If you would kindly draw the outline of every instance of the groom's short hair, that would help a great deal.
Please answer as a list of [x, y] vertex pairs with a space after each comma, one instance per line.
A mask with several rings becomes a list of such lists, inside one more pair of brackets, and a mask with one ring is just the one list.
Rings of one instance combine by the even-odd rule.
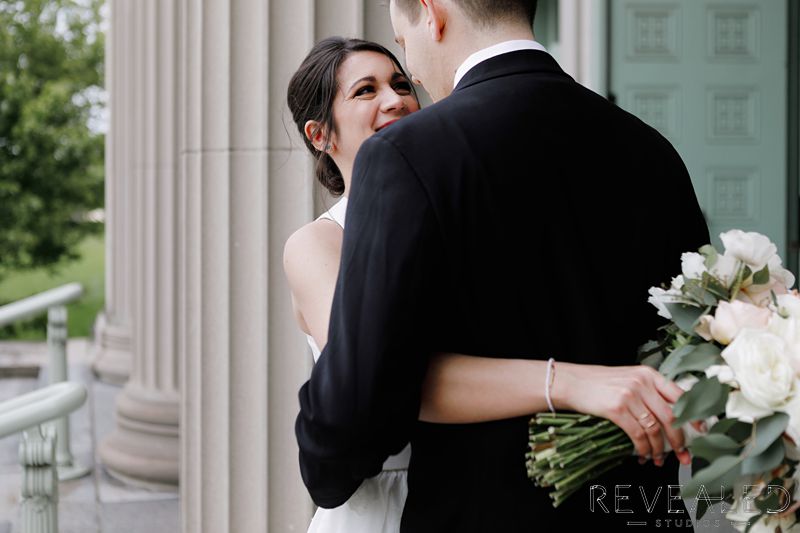
[[[473, 22], [480, 26], [505, 21], [516, 20], [526, 18], [532, 27], [537, 5], [537, 0], [450, 0], [455, 4], [460, 7]], [[417, 22], [422, 11], [421, 9], [420, 0], [392, 0], [413, 24]]]

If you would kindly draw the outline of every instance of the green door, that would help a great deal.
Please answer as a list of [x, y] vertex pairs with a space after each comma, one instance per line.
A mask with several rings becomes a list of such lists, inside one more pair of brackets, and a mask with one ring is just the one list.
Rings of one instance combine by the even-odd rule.
[[677, 148], [688, 168], [715, 245], [721, 246], [717, 235], [732, 228], [765, 233], [776, 243], [785, 262], [787, 258], [787, 0], [716, 1], [702, 0], [657, 1], [645, 0], [610, 0], [610, 90], [617, 103], [657, 129]]

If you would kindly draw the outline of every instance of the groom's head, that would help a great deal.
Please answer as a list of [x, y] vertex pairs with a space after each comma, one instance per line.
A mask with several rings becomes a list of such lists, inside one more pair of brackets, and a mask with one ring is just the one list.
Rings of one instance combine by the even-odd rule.
[[404, 49], [408, 68], [413, 78], [422, 84], [436, 102], [451, 93], [455, 70], [472, 53], [493, 44], [507, 40], [532, 38], [532, 26], [538, 0], [390, 0], [390, 13], [396, 39]]

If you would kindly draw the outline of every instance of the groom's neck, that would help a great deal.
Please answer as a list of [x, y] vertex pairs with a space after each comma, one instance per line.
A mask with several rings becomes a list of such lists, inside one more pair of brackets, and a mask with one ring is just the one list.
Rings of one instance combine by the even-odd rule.
[[452, 40], [449, 44], [450, 50], [453, 50], [453, 73], [470, 55], [481, 50], [500, 43], [513, 40], [534, 40], [533, 30], [525, 24], [518, 24], [508, 23], [506, 24], [495, 24], [489, 27], [477, 26], [473, 24], [468, 24], [455, 28], [451, 36]]
[[510, 23], [493, 25], [489, 27], [467, 23], [451, 28], [451, 33], [447, 36], [448, 40], [445, 44], [450, 51], [446, 67], [451, 71], [453, 76], [460, 65], [469, 57], [476, 52], [500, 43], [513, 40], [534, 40], [534, 35], [532, 29], [524, 23], [520, 24]]

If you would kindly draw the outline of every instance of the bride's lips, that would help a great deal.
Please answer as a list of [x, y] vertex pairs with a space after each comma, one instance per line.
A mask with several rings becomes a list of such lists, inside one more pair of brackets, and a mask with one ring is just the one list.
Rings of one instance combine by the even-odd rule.
[[396, 122], [401, 119], [398, 118], [387, 122], [384, 124], [380, 126], [375, 130], [376, 132], [381, 130], [386, 127]]

